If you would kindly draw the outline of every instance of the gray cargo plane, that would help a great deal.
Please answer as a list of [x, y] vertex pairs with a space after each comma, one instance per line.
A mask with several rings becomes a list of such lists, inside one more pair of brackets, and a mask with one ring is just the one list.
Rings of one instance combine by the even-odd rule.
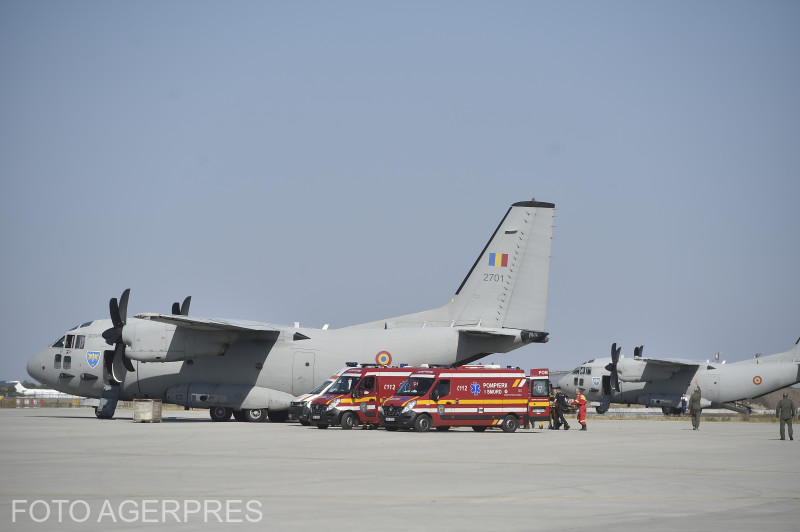
[[172, 305], [172, 314], [143, 313], [127, 319], [129, 289], [110, 301], [110, 319], [90, 320], [70, 330], [27, 364], [29, 375], [66, 393], [101, 399], [95, 411], [98, 418], [112, 418], [119, 399], [154, 398], [187, 407], [209, 407], [212, 420], [223, 421], [233, 416], [239, 421], [285, 420], [293, 396], [307, 393], [350, 361], [417, 365], [425, 363], [463, 365], [492, 353], [507, 352], [530, 343], [546, 342], [545, 320], [554, 211], [554, 204], [532, 200], [512, 204], [449, 303], [434, 309], [337, 329], [282, 326], [265, 323], [189, 316], [190, 299]]
[[730, 364], [714, 362], [694, 362], [686, 360], [647, 357], [643, 356], [643, 346], [635, 347], [633, 359], [619, 356], [622, 348], [613, 343], [610, 357], [599, 358], [588, 361], [560, 379], [559, 386], [569, 394], [575, 394], [578, 387], [583, 388], [587, 400], [600, 402], [596, 409], [599, 414], [605, 413], [611, 403], [639, 404], [651, 407], [661, 407], [664, 414], [676, 414], [681, 412], [681, 398], [683, 394], [690, 395], [697, 385], [701, 387], [702, 407], [723, 408], [739, 412], [749, 412], [749, 408], [735, 403], [743, 400], [755, 398], [796, 383], [800, 382], [800, 338], [794, 347], [783, 353], [767, 356], [756, 356], [751, 359]]

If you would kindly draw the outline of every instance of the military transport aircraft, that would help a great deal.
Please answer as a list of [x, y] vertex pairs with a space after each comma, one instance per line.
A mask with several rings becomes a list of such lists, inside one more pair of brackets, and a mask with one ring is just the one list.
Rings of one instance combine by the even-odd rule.
[[562, 378], [558, 385], [569, 394], [574, 394], [579, 387], [584, 389], [584, 394], [588, 400], [601, 402], [595, 409], [601, 414], [606, 413], [610, 403], [640, 404], [652, 407], [661, 407], [664, 414], [676, 414], [681, 412], [681, 398], [683, 394], [690, 395], [697, 385], [701, 387], [702, 407], [724, 408], [739, 412], [749, 412], [749, 408], [735, 403], [743, 400], [755, 398], [796, 383], [800, 382], [800, 337], [792, 349], [782, 353], [768, 356], [757, 356], [751, 359], [730, 364], [714, 362], [694, 362], [686, 360], [647, 357], [643, 356], [644, 345], [634, 348], [634, 357], [630, 359], [620, 356], [621, 348], [614, 343], [611, 348], [611, 357], [597, 358], [584, 363]]
[[428, 363], [462, 365], [493, 353], [510, 351], [530, 343], [546, 342], [545, 320], [554, 211], [554, 204], [532, 200], [512, 204], [449, 303], [434, 309], [337, 329], [282, 326], [267, 323], [189, 316], [190, 299], [172, 305], [172, 314], [146, 313], [127, 318], [129, 290], [110, 300], [110, 319], [90, 320], [70, 330], [27, 364], [29, 375], [66, 393], [101, 399], [95, 411], [98, 418], [112, 418], [118, 399], [155, 398], [178, 405], [209, 408], [212, 420], [228, 420], [232, 414], [240, 421], [285, 420], [293, 396], [306, 393], [351, 361], [387, 365]]

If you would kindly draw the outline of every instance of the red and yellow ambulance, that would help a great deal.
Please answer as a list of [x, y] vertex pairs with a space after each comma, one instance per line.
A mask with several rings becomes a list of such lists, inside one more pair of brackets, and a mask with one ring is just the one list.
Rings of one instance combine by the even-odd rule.
[[378, 410], [385, 400], [393, 395], [415, 368], [401, 367], [364, 366], [347, 369], [325, 393], [312, 401], [309, 422], [322, 430], [332, 425], [339, 425], [344, 429], [351, 429], [360, 424], [370, 426], [380, 424]]
[[[439, 431], [458, 426], [469, 426], [479, 433], [489, 427], [497, 427], [506, 432], [515, 432], [520, 425], [528, 426], [530, 420], [548, 419], [549, 415], [549, 403], [548, 399], [549, 383], [545, 377], [528, 378], [523, 370], [517, 369], [471, 365], [455, 368], [418, 368], [408, 378], [393, 396], [385, 401], [382, 408], [382, 423], [389, 431], [401, 428], [412, 428], [419, 432], [425, 432], [434, 427]], [[541, 392], [541, 396], [531, 396], [532, 382], [537, 394]]]

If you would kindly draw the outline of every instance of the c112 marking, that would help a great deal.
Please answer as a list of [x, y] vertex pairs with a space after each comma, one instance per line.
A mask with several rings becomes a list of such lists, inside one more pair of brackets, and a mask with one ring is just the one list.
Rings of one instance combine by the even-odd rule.
[[483, 276], [483, 281], [486, 282], [503, 282], [504, 280], [504, 275], [500, 274], [490, 273], [484, 273]]

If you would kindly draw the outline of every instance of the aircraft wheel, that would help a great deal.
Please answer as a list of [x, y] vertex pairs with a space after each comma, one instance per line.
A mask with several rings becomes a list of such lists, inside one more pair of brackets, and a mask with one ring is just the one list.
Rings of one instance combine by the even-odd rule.
[[327, 429], [328, 427], [328, 425], [326, 424], [318, 424], [317, 427], [319, 429]]
[[211, 420], [215, 422], [219, 422], [228, 421], [231, 417], [233, 411], [229, 408], [221, 407], [211, 407], [210, 410], [210, 414]]
[[259, 422], [263, 422], [266, 418], [266, 409], [248, 409], [244, 410], [243, 409], [245, 421], [254, 423]]
[[509, 414], [504, 418], [502, 422], [501, 427], [504, 432], [511, 433], [515, 432], [519, 426], [519, 420], [514, 416]]
[[109, 415], [104, 414], [98, 407], [95, 407], [95, 414], [98, 419], [111, 419], [113, 418], [113, 414]]
[[340, 424], [341, 428], [345, 430], [349, 430], [353, 428], [358, 425], [358, 420], [356, 415], [352, 412], [345, 412], [341, 417]]
[[472, 426], [472, 430], [476, 432], [483, 432], [485, 431], [487, 427], [485, 426]]
[[596, 406], [596, 412], [601, 415], [606, 413], [607, 412], [607, 408], [602, 407], [598, 406], [597, 408]]
[[233, 416], [236, 421], [243, 422], [247, 421], [243, 410], [233, 410]]
[[288, 420], [289, 414], [288, 410], [277, 411], [273, 410], [267, 410], [267, 416], [271, 422], [285, 422]]
[[432, 424], [431, 419], [427, 414], [420, 414], [415, 418], [414, 423], [414, 430], [417, 432], [428, 432], [431, 428]]
[[435, 428], [437, 429], [435, 430], [442, 432], [447, 431], [452, 427], [448, 426], [439, 426]]

